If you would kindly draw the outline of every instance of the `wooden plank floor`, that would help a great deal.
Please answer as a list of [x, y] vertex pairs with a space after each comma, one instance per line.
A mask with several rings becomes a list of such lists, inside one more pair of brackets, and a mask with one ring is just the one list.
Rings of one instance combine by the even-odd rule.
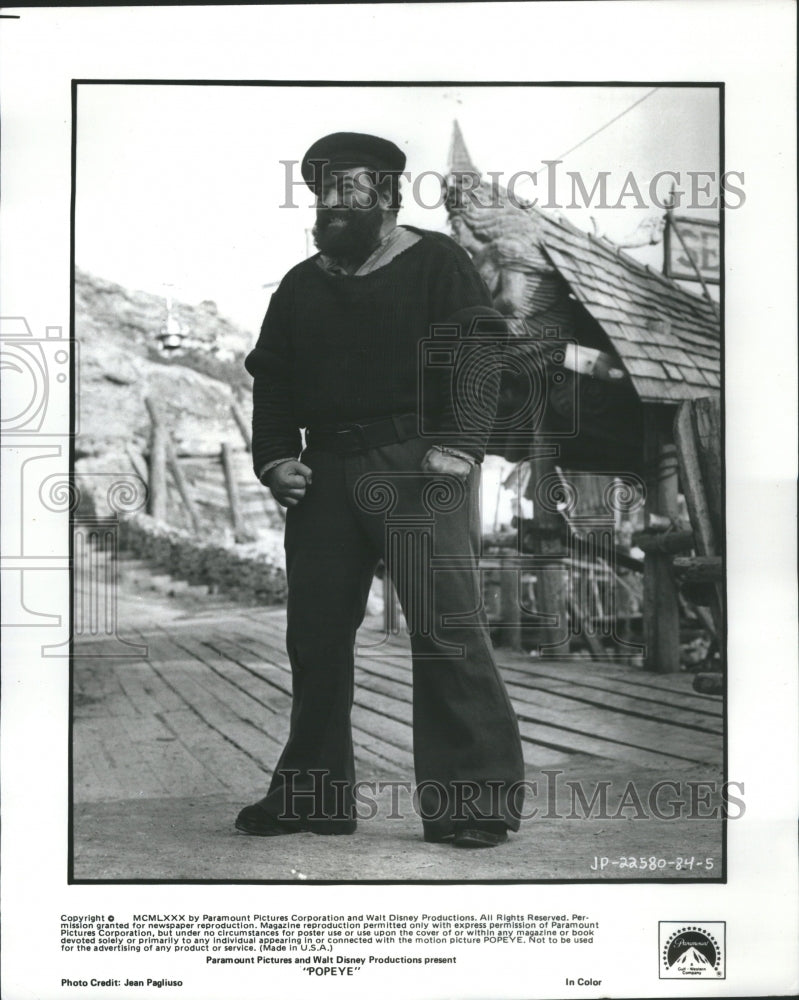
[[[288, 730], [291, 678], [284, 646], [285, 612], [283, 608], [245, 609], [217, 600], [211, 606], [185, 603], [131, 584], [123, 573], [118, 592], [120, 634], [126, 639], [147, 644], [147, 656], [124, 658], [113, 640], [94, 639], [76, 646], [73, 694], [74, 797], [77, 803], [234, 792], [249, 797], [265, 787]], [[532, 770], [591, 758], [629, 767], [631, 776], [646, 770], [716, 775], [722, 766], [722, 700], [692, 692], [690, 675], [649, 675], [636, 668], [590, 662], [551, 662], [500, 649], [497, 657], [520, 721], [526, 762]], [[411, 665], [406, 635], [393, 636], [380, 646], [381, 621], [369, 618], [359, 634], [353, 728], [359, 778], [412, 778]]]

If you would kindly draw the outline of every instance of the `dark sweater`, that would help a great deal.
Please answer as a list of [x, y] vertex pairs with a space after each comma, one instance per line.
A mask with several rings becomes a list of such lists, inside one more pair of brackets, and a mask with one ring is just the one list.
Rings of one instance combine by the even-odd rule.
[[[312, 257], [290, 269], [272, 296], [256, 347], [244, 361], [253, 378], [253, 463], [256, 473], [272, 460], [300, 454], [300, 427], [320, 428], [412, 412], [420, 413], [422, 432], [434, 434], [429, 441], [462, 449], [481, 459], [496, 407], [499, 379], [498, 371], [483, 376], [479, 389], [479, 407], [465, 418], [454, 397], [453, 364], [424, 365], [425, 351], [420, 345], [431, 337], [431, 325], [462, 320], [463, 329], [449, 336], [465, 338], [476, 333], [471, 315], [457, 318], [457, 311], [473, 307], [497, 324], [489, 292], [467, 254], [447, 235], [406, 227], [423, 237], [383, 267], [363, 276], [330, 275]], [[469, 351], [491, 352], [484, 339], [466, 346]], [[461, 341], [448, 340], [446, 347], [462, 345], [457, 364], [466, 360]]]

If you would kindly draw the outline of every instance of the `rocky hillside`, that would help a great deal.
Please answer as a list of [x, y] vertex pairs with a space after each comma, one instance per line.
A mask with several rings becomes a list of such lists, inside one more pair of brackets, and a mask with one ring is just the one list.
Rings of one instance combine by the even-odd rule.
[[[196, 452], [217, 451], [221, 440], [242, 440], [229, 412], [232, 400], [241, 399], [247, 412], [250, 380], [243, 367], [243, 359], [255, 341], [255, 332], [243, 330], [219, 315], [212, 301], [194, 306], [176, 301], [168, 308], [166, 298], [144, 291], [134, 291], [76, 269], [75, 290], [76, 337], [79, 345], [78, 419], [77, 456], [124, 451], [129, 444], [144, 451], [149, 436], [149, 418], [143, 401], [148, 395], [157, 401], [170, 421], [173, 437], [179, 449]], [[170, 342], [179, 344], [171, 352], [164, 344]]]

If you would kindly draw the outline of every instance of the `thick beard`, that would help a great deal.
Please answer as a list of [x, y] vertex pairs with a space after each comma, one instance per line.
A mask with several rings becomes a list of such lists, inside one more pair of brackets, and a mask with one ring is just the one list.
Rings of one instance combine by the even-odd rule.
[[[351, 262], [361, 262], [366, 259], [378, 242], [383, 220], [382, 207], [378, 204], [368, 208], [334, 209], [317, 209], [317, 223], [313, 230], [314, 243], [320, 251], [335, 260]], [[335, 219], [342, 219], [341, 223], [330, 225]]]

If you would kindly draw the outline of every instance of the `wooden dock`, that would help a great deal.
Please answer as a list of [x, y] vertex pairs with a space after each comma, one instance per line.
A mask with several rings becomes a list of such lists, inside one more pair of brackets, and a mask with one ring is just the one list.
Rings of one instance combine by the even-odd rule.
[[[98, 638], [78, 648], [74, 677], [76, 796], [91, 800], [117, 793], [124, 796], [204, 793], [224, 789], [248, 794], [265, 784], [287, 734], [291, 689], [290, 669], [284, 644], [285, 614], [284, 608], [247, 609], [223, 602], [208, 610], [187, 611], [176, 598], [140, 591], [123, 578], [120, 588], [120, 635], [147, 646], [147, 656], [124, 658], [105, 640], [108, 656], [99, 656], [104, 640]], [[647, 768], [716, 770], [722, 764], [722, 700], [692, 692], [690, 675], [653, 675], [636, 668], [590, 661], [558, 663], [499, 648], [497, 658], [519, 718], [526, 763], [533, 768], [563, 764], [585, 755]], [[356, 763], [363, 774], [412, 776], [411, 665], [406, 635], [383, 637], [381, 620], [368, 617], [359, 633], [353, 722]]]
[[[270, 845], [266, 866], [263, 851], [232, 831], [232, 818], [239, 807], [263, 795], [288, 730], [292, 680], [284, 645], [284, 608], [244, 608], [218, 597], [198, 602], [188, 588], [154, 576], [142, 564], [124, 563], [117, 595], [120, 637], [146, 645], [146, 655], [122, 657], [116, 641], [97, 637], [77, 644], [73, 675], [73, 799], [75, 811], [75, 878], [291, 878], [281, 860], [299, 838], [279, 838], [291, 845]], [[499, 649], [498, 660], [520, 722], [528, 779], [540, 782], [548, 770], [588, 783], [611, 779], [620, 788], [633, 779], [645, 790], [660, 780], [721, 780], [723, 715], [721, 699], [692, 692], [690, 674], [664, 676], [595, 661], [553, 662]], [[720, 823], [648, 823], [533, 821], [534, 837], [514, 838], [514, 846], [464, 866], [463, 852], [441, 852], [432, 859], [412, 815], [403, 824], [363, 823], [364, 832], [330, 848], [327, 838], [310, 838], [303, 848], [302, 863], [319, 878], [400, 878], [631, 877], [636, 873], [609, 870], [599, 877], [589, 869], [595, 854], [617, 852], [703, 853], [720, 859]], [[358, 779], [413, 782], [411, 712], [411, 665], [407, 637], [402, 633], [381, 644], [381, 620], [369, 617], [359, 633], [353, 725]], [[693, 873], [693, 877], [718, 877], [718, 869]], [[335, 855], [336, 876], [330, 876], [331, 850]]]

